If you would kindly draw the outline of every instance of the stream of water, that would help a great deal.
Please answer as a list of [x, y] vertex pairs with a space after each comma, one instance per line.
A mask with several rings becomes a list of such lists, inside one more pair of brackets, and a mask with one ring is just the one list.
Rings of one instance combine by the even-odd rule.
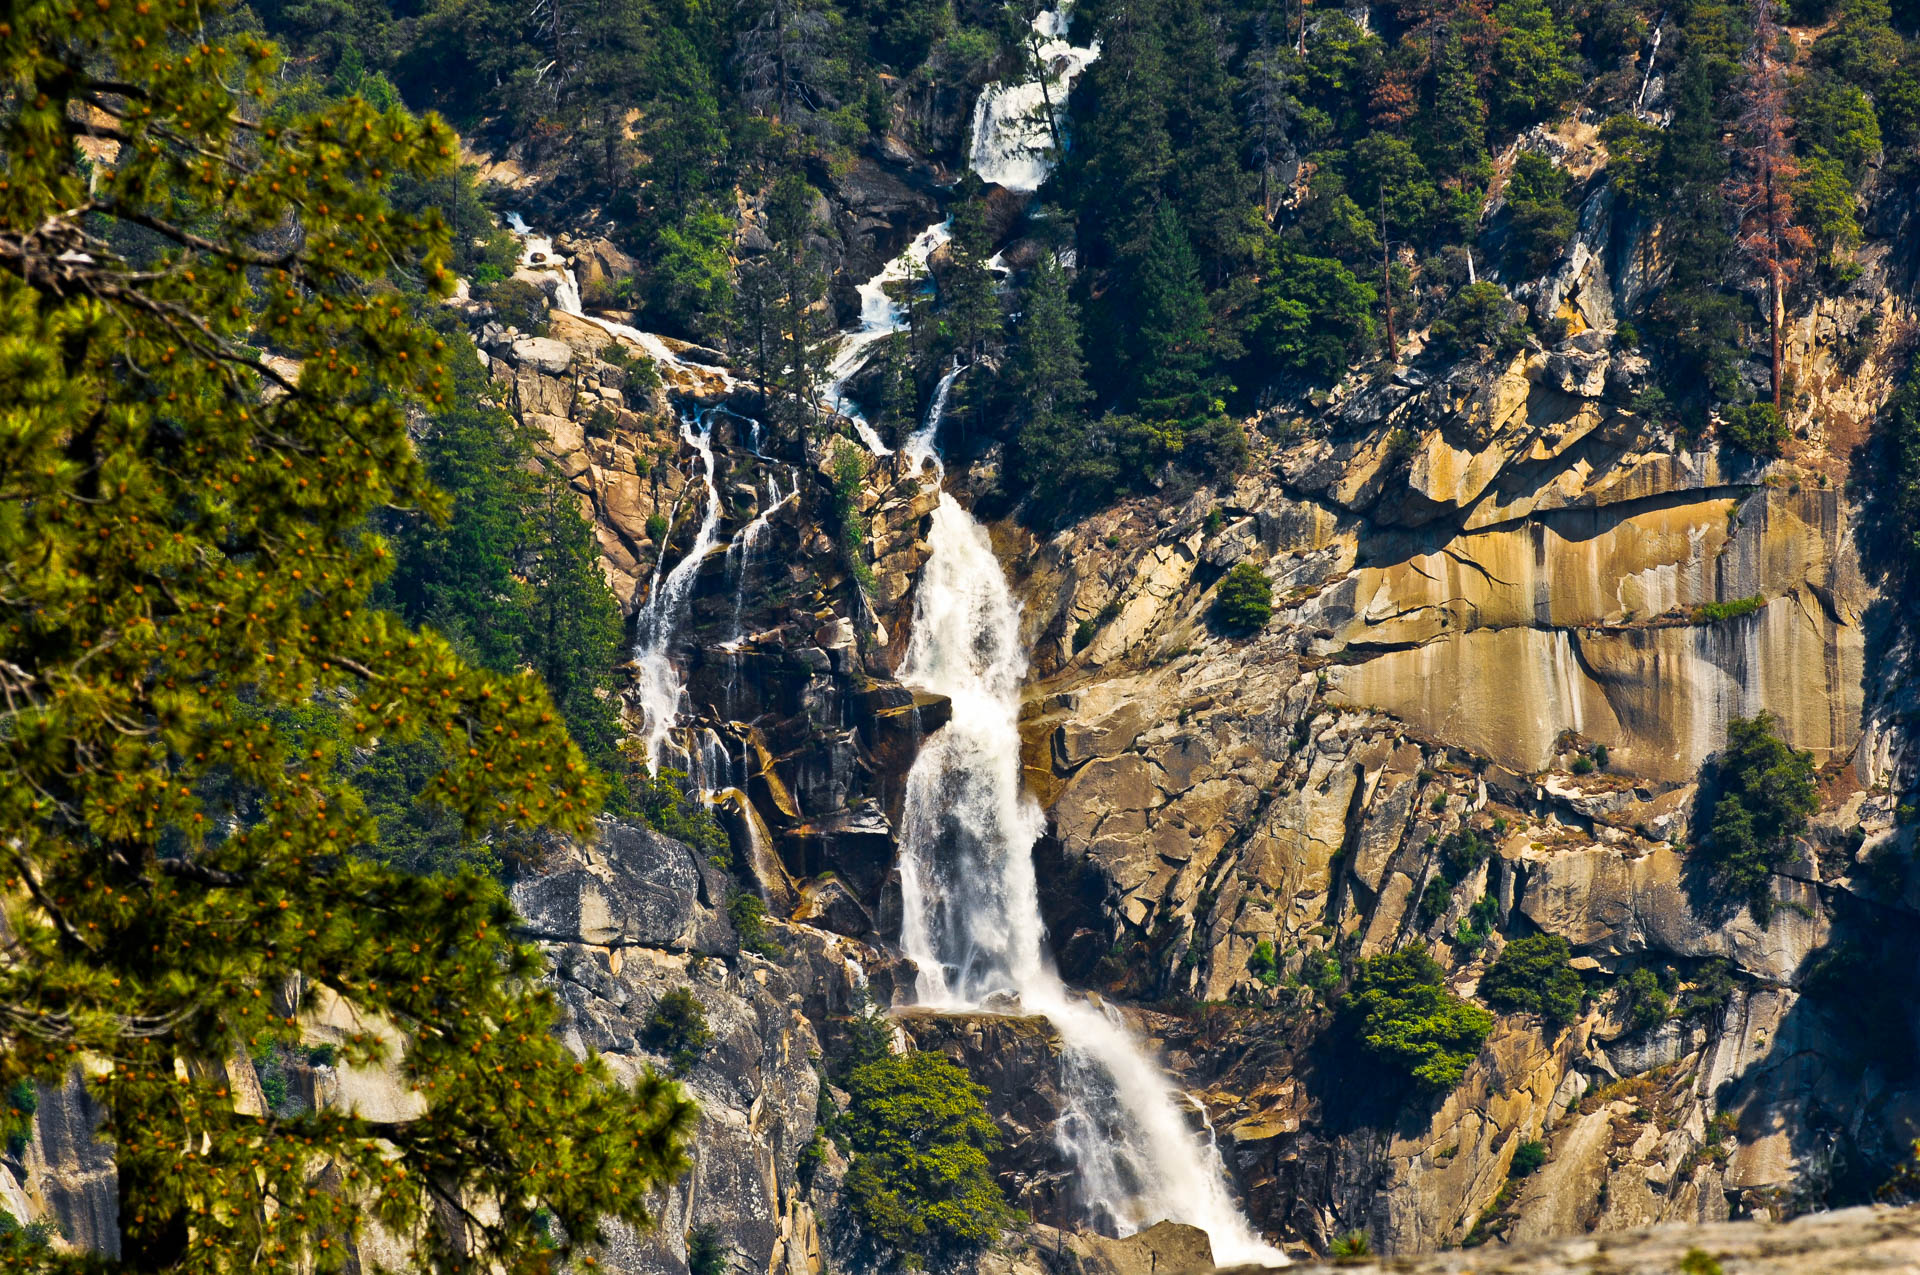
[[660, 750], [678, 717], [683, 686], [670, 652], [701, 564], [717, 542], [720, 508], [712, 443], [712, 412], [693, 417], [682, 416], [682, 437], [697, 453], [701, 462], [700, 479], [705, 485], [705, 509], [692, 547], [663, 578], [660, 570], [666, 556], [662, 545], [645, 608], [638, 617], [635, 655], [637, 694], [645, 714], [645, 744], [650, 771], [658, 771]]
[[888, 455], [892, 451], [869, 424], [860, 409], [845, 394], [845, 386], [865, 365], [877, 343], [906, 327], [909, 311], [908, 303], [893, 300], [887, 288], [913, 280], [925, 273], [930, 256], [950, 239], [950, 218], [928, 227], [915, 237], [902, 253], [887, 263], [880, 272], [855, 289], [861, 301], [860, 321], [856, 327], [844, 332], [828, 369], [828, 381], [822, 396], [829, 407], [852, 422], [863, 444], [876, 456]]

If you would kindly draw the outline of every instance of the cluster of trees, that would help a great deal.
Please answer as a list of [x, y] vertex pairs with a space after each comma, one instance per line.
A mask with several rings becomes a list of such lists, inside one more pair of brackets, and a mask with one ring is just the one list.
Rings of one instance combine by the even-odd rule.
[[[436, 204], [397, 208], [382, 193], [396, 173], [425, 187], [451, 176], [457, 140], [447, 125], [347, 95], [276, 103], [277, 57], [248, 27], [207, 8], [13, 9], [3, 36], [16, 77], [1, 99], [0, 406], [0, 547], [7, 623], [0, 625], [0, 824], [11, 957], [0, 970], [0, 1093], [77, 1076], [76, 1059], [111, 1060], [84, 1076], [119, 1178], [119, 1249], [150, 1270], [347, 1269], [358, 1237], [375, 1222], [419, 1269], [544, 1269], [597, 1242], [607, 1221], [646, 1225], [650, 1198], [681, 1174], [694, 1110], [677, 1086], [651, 1072], [630, 1085], [553, 1034], [560, 1015], [500, 884], [482, 873], [418, 876], [381, 861], [380, 826], [355, 778], [393, 751], [431, 744], [436, 759], [416, 788], [472, 840], [504, 828], [588, 834], [607, 785], [570, 734], [567, 670], [504, 665], [573, 640], [537, 619], [512, 653], [414, 628], [379, 600], [395, 581], [395, 540], [459, 531], [389, 527], [389, 510], [446, 511], [430, 468], [465, 464], [463, 445], [417, 453], [408, 424], [462, 394], [459, 345], [421, 317], [453, 284], [447, 220]], [[300, 1050], [301, 994], [335, 996], [384, 1028], [346, 1034], [339, 1064], [389, 1067], [418, 1097], [418, 1115], [392, 1123], [341, 1110], [240, 1110], [228, 1066]], [[572, 533], [529, 533], [521, 506], [478, 534], [559, 591]], [[75, 142], [85, 132], [117, 141], [115, 163], [95, 166]], [[473, 464], [498, 456], [497, 439], [478, 438]]]

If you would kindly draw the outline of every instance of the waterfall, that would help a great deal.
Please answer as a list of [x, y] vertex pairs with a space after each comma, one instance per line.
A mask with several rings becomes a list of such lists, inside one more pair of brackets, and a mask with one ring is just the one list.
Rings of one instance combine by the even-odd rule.
[[1071, 1], [1063, 0], [1058, 8], [1038, 14], [1032, 24], [1037, 65], [1034, 79], [1012, 84], [997, 82], [986, 85], [975, 105], [971, 131], [970, 166], [983, 180], [1015, 191], [1034, 192], [1044, 183], [1056, 161], [1054, 135], [1064, 124], [1066, 99], [1074, 79], [1099, 56], [1098, 42], [1083, 48], [1070, 45], [1065, 38], [1070, 19]]
[[711, 413], [696, 418], [682, 417], [682, 438], [697, 451], [701, 461], [701, 476], [706, 488], [706, 507], [693, 546], [662, 580], [659, 566], [666, 554], [662, 543], [652, 589], [638, 622], [635, 658], [638, 670], [638, 693], [645, 716], [645, 742], [650, 772], [658, 769], [659, 751], [678, 715], [683, 688], [669, 652], [702, 562], [716, 543], [721, 504], [715, 479]]
[[773, 517], [785, 505], [799, 496], [800, 486], [797, 477], [792, 491], [782, 494], [777, 476], [769, 474], [766, 480], [766, 503], [758, 514], [737, 533], [727, 549], [728, 570], [735, 582], [735, 590], [731, 636], [723, 645], [730, 650], [738, 647], [745, 637], [742, 624], [748, 573], [756, 549], [763, 539]]
[[902, 450], [907, 472], [917, 474], [930, 462], [940, 469], [941, 465], [936, 448], [938, 431], [943, 418], [952, 388], [957, 378], [969, 365], [955, 364], [939, 381], [924, 422], [904, 444]]
[[1075, 1169], [1083, 1205], [1096, 1223], [1123, 1235], [1168, 1218], [1206, 1229], [1217, 1262], [1283, 1264], [1284, 1257], [1256, 1235], [1235, 1202], [1221, 1160], [1184, 1115], [1182, 1098], [1121, 1020], [1068, 991], [1046, 955], [1031, 848], [1044, 829], [1044, 813], [1021, 785], [1020, 688], [1028, 664], [1019, 637], [1019, 610], [983, 527], [944, 492], [933, 515], [930, 558], [918, 579], [914, 622], [901, 680], [951, 699], [952, 719], [927, 740], [908, 776], [901, 835], [902, 947], [917, 967], [916, 999], [925, 1006], [963, 1011], [1012, 1009], [1049, 1018], [1065, 1044], [1062, 1083], [1069, 1104], [1056, 1133]]
[[827, 370], [828, 381], [821, 395], [828, 407], [851, 420], [864, 445], [876, 456], [892, 453], [856, 406], [844, 394], [846, 383], [863, 368], [875, 344], [907, 326], [908, 306], [889, 297], [887, 286], [905, 282], [925, 270], [930, 256], [950, 239], [950, 218], [925, 228], [899, 255], [887, 263], [880, 272], [856, 288], [861, 306], [859, 325], [844, 333]]

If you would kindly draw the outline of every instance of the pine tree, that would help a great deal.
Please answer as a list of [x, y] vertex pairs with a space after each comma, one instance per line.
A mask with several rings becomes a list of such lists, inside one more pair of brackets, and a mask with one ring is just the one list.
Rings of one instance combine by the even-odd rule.
[[1103, 24], [1101, 57], [1088, 69], [1074, 95], [1075, 144], [1068, 153], [1067, 173], [1082, 232], [1083, 265], [1099, 266], [1140, 252], [1149, 238], [1165, 177], [1174, 163], [1168, 127], [1169, 103], [1173, 90], [1164, 55], [1160, 25], [1161, 0], [1120, 0]]
[[1137, 410], [1143, 418], [1176, 426], [1215, 414], [1218, 388], [1211, 374], [1213, 358], [1212, 319], [1197, 262], [1181, 220], [1171, 204], [1163, 204], [1157, 213], [1150, 242], [1134, 268], [1134, 293], [1139, 315], [1135, 361]]
[[[0, 39], [11, 84], [0, 106], [0, 367], [0, 548], [8, 622], [0, 627], [0, 823], [11, 956], [0, 972], [0, 1087], [82, 1076], [118, 1171], [120, 1251], [139, 1270], [346, 1270], [355, 1240], [376, 1224], [418, 1270], [546, 1270], [599, 1238], [603, 1219], [645, 1224], [649, 1196], [682, 1172], [692, 1106], [657, 1075], [623, 1088], [597, 1057], [575, 1058], [553, 1034], [559, 1013], [498, 885], [481, 877], [410, 877], [355, 853], [377, 834], [341, 767], [347, 755], [434, 739], [447, 756], [427, 794], [472, 829], [505, 821], [585, 834], [602, 792], [535, 676], [488, 674], [368, 602], [393, 553], [367, 521], [383, 505], [442, 507], [408, 441], [407, 411], [447, 398], [446, 341], [417, 317], [420, 285], [447, 292], [446, 230], [437, 213], [399, 214], [378, 193], [396, 172], [430, 179], [451, 170], [457, 142], [445, 124], [346, 99], [309, 110], [273, 108], [274, 54], [249, 35], [203, 28], [207, 9], [118, 3], [69, 9], [14, 5]], [[300, 1042], [300, 1015], [336, 997], [368, 1027], [345, 1036], [342, 1063], [390, 1066], [419, 1098], [412, 1119], [257, 1111], [236, 1095], [235, 1061]], [[76, 134], [114, 142], [112, 163], [83, 162]], [[84, 1261], [42, 1253], [32, 1264], [76, 1270]]]
[[1467, 183], [1468, 175], [1485, 164], [1487, 108], [1479, 95], [1477, 81], [1468, 60], [1464, 43], [1458, 32], [1449, 32], [1440, 44], [1434, 63], [1433, 102], [1426, 118], [1427, 151], [1433, 168], [1447, 176], [1446, 181], [1457, 188]]
[[827, 360], [827, 336], [821, 303], [826, 293], [825, 269], [816, 250], [811, 245], [815, 193], [799, 174], [789, 172], [776, 181], [766, 200], [767, 229], [775, 247], [768, 255], [773, 289], [771, 320], [773, 348], [767, 378], [779, 388], [772, 407], [775, 418], [801, 432], [811, 427], [817, 416], [818, 384]]
[[1702, 42], [1682, 62], [1675, 77], [1673, 123], [1667, 128], [1656, 170], [1655, 188], [1660, 192], [1673, 265], [1668, 282], [1654, 303], [1654, 313], [1672, 340], [1673, 383], [1690, 392], [1688, 397], [1728, 397], [1732, 392], [1735, 331], [1732, 305], [1721, 286], [1732, 274], [1732, 238], [1724, 192], [1730, 168], [1713, 86], [1719, 70], [1710, 46]]
[[1245, 61], [1245, 85], [1243, 98], [1250, 157], [1259, 176], [1259, 198], [1263, 214], [1270, 219], [1274, 214], [1277, 195], [1275, 181], [1280, 164], [1290, 149], [1288, 126], [1301, 107], [1291, 90], [1290, 53], [1276, 44], [1267, 15], [1261, 14], [1255, 20], [1255, 42]]
[[613, 673], [619, 662], [624, 630], [616, 600], [602, 572], [600, 555], [590, 525], [580, 514], [579, 499], [556, 469], [543, 473], [529, 511], [525, 577], [529, 597], [527, 661], [542, 678], [583, 753], [604, 775], [617, 772], [616, 748], [621, 735]]
[[953, 209], [951, 263], [941, 276], [942, 298], [957, 357], [964, 362], [978, 362], [999, 339], [1001, 315], [993, 272], [986, 265], [993, 252], [982, 189], [978, 178], [969, 173]]
[[1171, 81], [1167, 126], [1174, 159], [1163, 189], [1176, 202], [1204, 273], [1216, 288], [1224, 282], [1233, 267], [1249, 259], [1254, 244], [1252, 219], [1253, 181], [1241, 162], [1241, 134], [1234, 101], [1239, 90], [1222, 59], [1218, 19], [1202, 0], [1169, 0], [1164, 54]]

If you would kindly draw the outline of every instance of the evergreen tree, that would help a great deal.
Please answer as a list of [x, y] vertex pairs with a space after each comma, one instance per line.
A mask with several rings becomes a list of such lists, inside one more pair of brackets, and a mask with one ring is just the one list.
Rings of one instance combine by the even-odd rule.
[[1074, 95], [1075, 144], [1068, 154], [1068, 177], [1079, 216], [1084, 264], [1097, 267], [1141, 252], [1151, 234], [1165, 178], [1174, 163], [1167, 116], [1173, 90], [1164, 55], [1159, 18], [1163, 0], [1120, 0], [1103, 25], [1101, 57], [1088, 69]]
[[556, 469], [543, 474], [529, 512], [529, 542], [524, 574], [530, 603], [526, 660], [538, 672], [584, 755], [606, 775], [618, 771], [616, 749], [621, 736], [613, 672], [620, 659], [624, 628], [616, 600], [602, 572], [600, 555], [590, 524], [581, 517], [579, 499]]
[[1135, 358], [1135, 401], [1142, 417], [1176, 426], [1214, 414], [1219, 387], [1213, 376], [1212, 318], [1194, 254], [1181, 219], [1171, 204], [1160, 205], [1149, 244], [1134, 266], [1134, 297], [1139, 313]]
[[1545, 0], [1501, 0], [1492, 14], [1500, 33], [1493, 57], [1493, 74], [1490, 85], [1495, 115], [1503, 127], [1517, 132], [1544, 118], [1572, 98], [1581, 86], [1572, 41]]
[[1683, 60], [1676, 77], [1674, 119], [1668, 128], [1657, 167], [1657, 183], [1666, 211], [1665, 234], [1672, 246], [1672, 269], [1666, 286], [1654, 302], [1653, 313], [1670, 338], [1671, 363], [1666, 380], [1679, 389], [1681, 401], [1729, 397], [1733, 393], [1736, 332], [1733, 302], [1720, 288], [1731, 275], [1733, 240], [1724, 192], [1730, 169], [1713, 88], [1719, 69], [1716, 58], [1704, 47]]
[[956, 356], [964, 362], [978, 362], [997, 341], [1000, 334], [1001, 315], [993, 272], [986, 266], [993, 253], [982, 189], [977, 177], [969, 174], [952, 209], [951, 265], [941, 274], [942, 297]]
[[1476, 78], [1469, 63], [1464, 43], [1457, 32], [1449, 32], [1440, 44], [1435, 60], [1432, 106], [1426, 117], [1427, 153], [1433, 167], [1456, 187], [1465, 186], [1474, 172], [1485, 167], [1487, 109], [1480, 96]]
[[1113, 474], [1096, 475], [1088, 470], [1088, 423], [1083, 409], [1092, 396], [1086, 384], [1078, 317], [1069, 291], [1066, 274], [1052, 254], [1043, 254], [1030, 276], [1014, 338], [1012, 356], [1004, 380], [1019, 425], [1012, 450], [1012, 475], [1041, 507], [1055, 512], [1083, 501], [1092, 489], [1103, 493], [1111, 487]]
[[1257, 16], [1254, 46], [1245, 59], [1245, 85], [1243, 97], [1250, 157], [1259, 179], [1259, 198], [1263, 215], [1272, 218], [1278, 193], [1276, 186], [1279, 166], [1290, 149], [1288, 126], [1301, 107], [1291, 90], [1291, 52], [1276, 43], [1266, 13]]
[[767, 231], [774, 245], [766, 267], [771, 273], [771, 355], [764, 369], [777, 390], [772, 406], [775, 419], [801, 433], [810, 428], [817, 415], [817, 388], [826, 363], [828, 334], [821, 304], [826, 294], [825, 269], [813, 244], [815, 193], [800, 175], [789, 171], [776, 181], [766, 201]]
[[[409, 285], [449, 290], [445, 229], [436, 212], [398, 214], [378, 193], [395, 171], [431, 179], [451, 170], [456, 140], [445, 124], [352, 100], [274, 111], [275, 56], [249, 35], [208, 32], [203, 9], [119, 5], [68, 10], [13, 6], [1, 41], [12, 81], [0, 109], [8, 181], [0, 192], [0, 549], [11, 621], [0, 627], [0, 844], [7, 846], [9, 959], [0, 974], [0, 1089], [83, 1074], [118, 1176], [119, 1251], [144, 1270], [339, 1272], [373, 1223], [417, 1270], [546, 1269], [599, 1239], [604, 1219], [644, 1225], [650, 1197], [683, 1171], [692, 1106], [657, 1075], [623, 1088], [596, 1057], [574, 1058], [553, 1034], [560, 1014], [498, 885], [478, 876], [415, 878], [352, 854], [377, 832], [339, 768], [343, 755], [431, 738], [448, 759], [425, 791], [471, 828], [503, 820], [585, 834], [602, 791], [532, 673], [505, 677], [471, 667], [446, 642], [368, 604], [392, 551], [366, 522], [383, 505], [440, 507], [406, 433], [409, 405], [447, 398], [446, 341], [417, 319]], [[343, 1063], [391, 1066], [419, 1100], [412, 1119], [385, 1120], [351, 1111], [257, 1112], [235, 1096], [233, 1061], [297, 1043], [309, 999], [283, 1004], [290, 987], [342, 1000], [353, 1018], [387, 1025], [347, 1035]], [[71, 135], [80, 122], [119, 141], [113, 165], [86, 165]], [[255, 353], [266, 343], [299, 363], [290, 374]], [[46, 1254], [44, 1266], [93, 1265]]]
[[1764, 282], [1770, 343], [1770, 379], [1774, 414], [1782, 412], [1782, 339], [1788, 283], [1811, 248], [1810, 235], [1795, 221], [1792, 191], [1800, 174], [1791, 139], [1792, 122], [1788, 115], [1783, 70], [1773, 61], [1779, 32], [1773, 21], [1770, 0], [1758, 0], [1748, 75], [1743, 87], [1744, 108], [1739, 121], [1745, 143], [1731, 196], [1737, 215], [1737, 249]]
[[1215, 12], [1201, 0], [1168, 0], [1164, 56], [1171, 83], [1166, 122], [1173, 160], [1162, 189], [1176, 204], [1206, 278], [1218, 288], [1235, 266], [1250, 258], [1254, 243], [1252, 211], [1253, 181], [1240, 160], [1243, 147], [1234, 101], [1239, 88], [1221, 58], [1222, 37]]

